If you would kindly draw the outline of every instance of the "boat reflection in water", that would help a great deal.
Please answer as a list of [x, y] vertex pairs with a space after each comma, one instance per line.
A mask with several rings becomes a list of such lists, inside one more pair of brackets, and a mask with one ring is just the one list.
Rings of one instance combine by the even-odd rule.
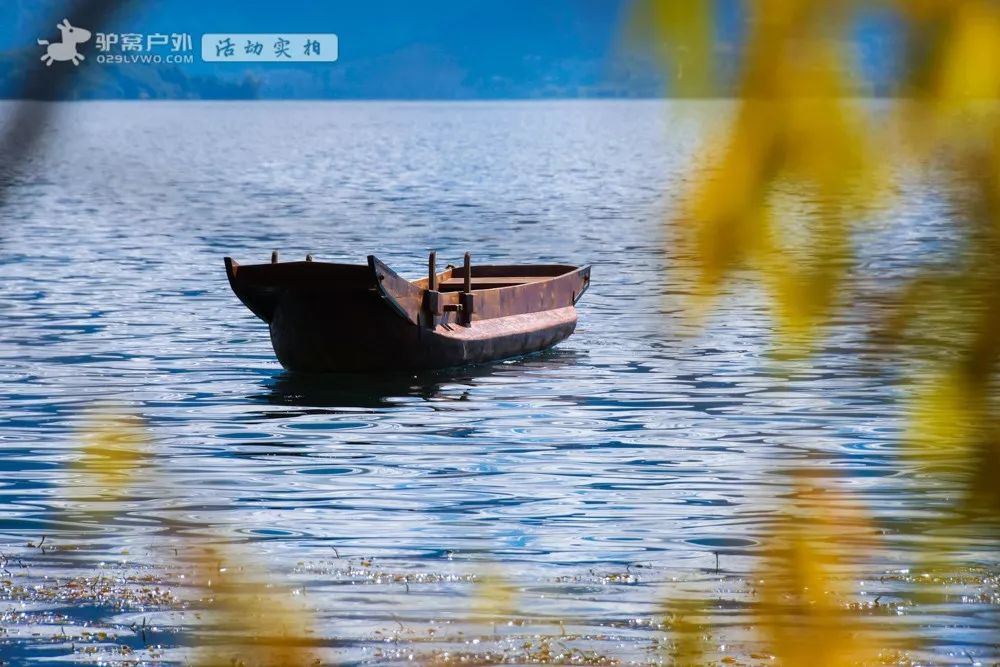
[[[342, 409], [373, 409], [389, 407], [415, 400], [465, 400], [471, 391], [482, 385], [483, 381], [509, 375], [536, 374], [578, 364], [581, 354], [573, 350], [550, 349], [506, 361], [473, 365], [456, 368], [416, 372], [320, 374], [283, 371], [265, 380], [262, 384], [266, 391], [251, 398], [276, 406], [295, 406], [305, 408]], [[289, 417], [287, 410], [267, 414], [274, 417]]]

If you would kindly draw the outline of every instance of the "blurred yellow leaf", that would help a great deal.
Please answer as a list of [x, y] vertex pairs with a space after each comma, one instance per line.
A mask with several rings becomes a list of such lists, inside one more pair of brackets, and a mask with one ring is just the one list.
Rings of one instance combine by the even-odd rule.
[[[843, 99], [842, 58], [836, 36], [844, 17], [835, 5], [817, 0], [773, 0], [756, 4], [739, 107], [728, 139], [708, 178], [698, 182], [675, 221], [678, 232], [675, 256], [680, 267], [693, 273], [699, 299], [716, 296], [727, 278], [741, 268], [757, 269], [770, 291], [783, 342], [791, 348], [805, 347], [832, 310], [841, 278], [849, 266], [849, 232], [853, 221], [844, 217], [841, 203], [848, 200], [854, 213], [865, 203], [879, 200], [881, 176], [870, 157], [864, 123]], [[790, 213], [782, 210], [776, 193], [788, 188], [808, 193], [821, 204], [817, 211]]]
[[942, 454], [952, 459], [968, 447], [968, 443], [973, 439], [978, 418], [978, 400], [969, 384], [953, 372], [943, 376], [939, 376], [915, 393], [911, 412], [913, 416], [909, 424], [908, 440], [920, 447], [922, 457], [940, 458]]
[[210, 606], [208, 621], [201, 624], [199, 631], [204, 646], [198, 650], [193, 666], [198, 667], [230, 667], [235, 664], [247, 667], [302, 667], [321, 664], [311, 640], [310, 616], [287, 587], [265, 583], [262, 573], [254, 575], [252, 567], [229, 558], [219, 548], [195, 546], [192, 550], [197, 582]]
[[477, 618], [490, 620], [494, 622], [509, 619], [517, 613], [516, 596], [514, 589], [500, 573], [492, 572], [478, 578], [476, 588], [473, 595], [473, 613]]
[[147, 453], [148, 440], [145, 424], [141, 419], [107, 410], [102, 410], [89, 418], [81, 432], [82, 445], [80, 456], [74, 465], [88, 477], [88, 481], [99, 486], [99, 494], [114, 496], [124, 493], [127, 487], [136, 481], [135, 474], [142, 464]]
[[706, 625], [695, 620], [706, 615], [701, 603], [691, 599], [676, 599], [666, 604], [664, 609], [665, 615], [664, 623], [670, 638], [666, 653], [662, 656], [664, 663], [678, 667], [696, 667], [706, 664], [705, 655], [709, 648], [709, 637]]
[[680, 1], [648, 0], [652, 10], [648, 13], [651, 20], [667, 37], [665, 45], [671, 47], [665, 55], [672, 67], [672, 86], [671, 94], [677, 97], [693, 97], [709, 95], [714, 89], [713, 73], [713, 3], [709, 0], [688, 0]]
[[837, 494], [809, 491], [799, 485], [794, 506], [786, 513], [768, 538], [766, 552], [757, 577], [759, 598], [753, 609], [754, 621], [781, 665], [788, 667], [834, 667], [875, 662], [878, 657], [877, 645], [870, 633], [848, 609], [847, 600], [850, 593], [845, 584], [856, 579], [848, 574], [856, 564], [851, 558], [871, 548], [873, 532], [860, 511], [852, 507], [847, 499]]

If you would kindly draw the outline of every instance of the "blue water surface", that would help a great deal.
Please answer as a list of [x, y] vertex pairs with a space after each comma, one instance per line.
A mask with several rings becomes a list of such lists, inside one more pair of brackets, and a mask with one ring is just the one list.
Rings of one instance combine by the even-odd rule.
[[[685, 319], [682, 307], [691, 286], [669, 261], [667, 223], [685, 189], [704, 173], [702, 143], [732, 112], [728, 102], [576, 101], [497, 103], [79, 103], [61, 105], [40, 149], [9, 192], [0, 237], [0, 538], [14, 585], [33, 585], [103, 569], [113, 573], [168, 569], [177, 539], [227, 542], [277, 581], [306, 590], [318, 634], [334, 657], [351, 662], [406, 660], [411, 649], [377, 655], [383, 632], [445, 628], [467, 616], [477, 573], [499, 571], [516, 584], [523, 612], [566, 621], [601, 650], [638, 662], [651, 660], [650, 626], [671, 594], [707, 595], [719, 603], [729, 631], [744, 642], [745, 585], [775, 523], [788, 507], [794, 471], [808, 467], [812, 484], [843, 494], [885, 540], [861, 571], [847, 586], [857, 601], [870, 590], [904, 606], [911, 598], [906, 584], [877, 578], [917, 566], [924, 537], [907, 528], [948, 503], [954, 490], [918, 476], [901, 455], [903, 367], [872, 354], [862, 314], [845, 307], [818, 355], [791, 364], [775, 361], [767, 301], [750, 282], [738, 283], [700, 327]], [[580, 303], [577, 333], [551, 351], [499, 363], [431, 373], [317, 377], [289, 375], [274, 359], [265, 327], [230, 292], [221, 260], [227, 254], [244, 263], [267, 260], [273, 248], [287, 258], [361, 263], [372, 252], [406, 275], [420, 277], [432, 248], [442, 263], [458, 262], [467, 249], [476, 262], [593, 264], [592, 286]], [[25, 602], [0, 600], [7, 636], [0, 653], [20, 662], [80, 654], [75, 644], [32, 637], [51, 614], [118, 627], [124, 642], [144, 646], [130, 625], [148, 617], [160, 623], [164, 660], [184, 660], [181, 638], [190, 619], [174, 611], [59, 602]], [[892, 283], [916, 257], [948, 244], [941, 197], [898, 178], [906, 192], [894, 214], [874, 222], [861, 255], [872, 285]], [[107, 483], [73, 466], [95, 407], [143, 419], [152, 455], [130, 474], [130, 495], [89, 511], [87, 501]], [[930, 661], [995, 654], [996, 604], [971, 604], [958, 593], [915, 622], [931, 629]], [[989, 541], [969, 541], [963, 554], [972, 565], [996, 563]], [[30, 548], [43, 537], [60, 552]]]

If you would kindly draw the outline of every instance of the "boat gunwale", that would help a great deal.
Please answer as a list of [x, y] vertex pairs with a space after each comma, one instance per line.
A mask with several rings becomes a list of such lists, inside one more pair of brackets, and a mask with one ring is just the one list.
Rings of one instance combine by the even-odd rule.
[[[241, 264], [230, 257], [226, 257], [227, 269], [231, 278], [263, 287], [287, 287], [283, 280], [275, 280], [273, 274], [277, 272], [287, 273], [297, 271], [316, 273], [341, 272], [356, 274], [350, 277], [370, 277], [370, 265], [311, 261], [295, 261], [272, 263]], [[532, 283], [542, 283], [568, 275], [591, 267], [591, 265], [547, 264], [543, 265], [525, 264], [484, 264], [472, 266], [472, 278], [487, 278], [504, 277], [534, 279]], [[437, 281], [464, 278], [464, 268], [449, 266], [444, 270], [437, 273]], [[428, 278], [424, 277], [411, 279], [400, 276], [405, 280], [421, 290], [427, 290]], [[535, 268], [545, 270], [559, 270], [559, 273], [517, 273], [524, 270]], [[519, 283], [500, 287], [486, 289], [506, 289], [520, 286], [528, 283]], [[332, 285], [325, 285], [316, 289], [330, 289]], [[374, 256], [383, 266], [389, 266]], [[486, 290], [473, 288], [473, 292]], [[269, 274], [266, 281], [264, 274]]]

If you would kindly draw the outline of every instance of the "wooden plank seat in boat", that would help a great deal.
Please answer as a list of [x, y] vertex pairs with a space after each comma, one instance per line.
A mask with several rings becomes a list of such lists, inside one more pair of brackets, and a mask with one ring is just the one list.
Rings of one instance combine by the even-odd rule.
[[[550, 279], [550, 277], [542, 276], [472, 276], [470, 280], [472, 290], [495, 289], [532, 283]], [[453, 277], [439, 281], [438, 289], [443, 292], [462, 291], [466, 280], [462, 277]]]

